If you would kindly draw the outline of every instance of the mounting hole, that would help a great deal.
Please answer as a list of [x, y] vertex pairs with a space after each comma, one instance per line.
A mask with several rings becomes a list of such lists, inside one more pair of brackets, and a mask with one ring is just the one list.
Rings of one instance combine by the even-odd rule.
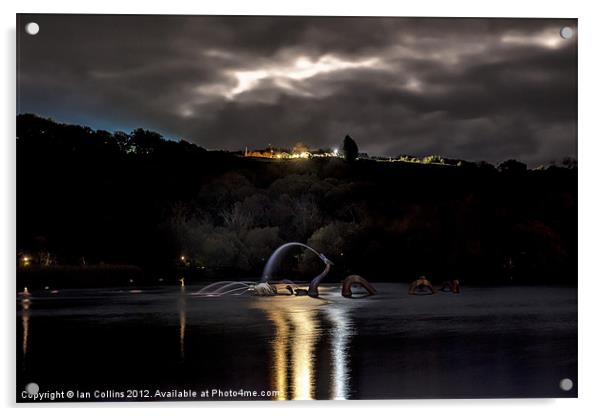
[[34, 395], [38, 394], [39, 390], [39, 385], [36, 383], [31, 382], [26, 385], [25, 389], [28, 394]]
[[563, 39], [567, 39], [567, 40], [573, 37], [573, 30], [571, 27], [567, 26], [560, 29], [560, 35]]
[[573, 386], [573, 381], [569, 378], [564, 378], [566, 379], [562, 379], [559, 384], [560, 388], [564, 391], [568, 391], [572, 390]]
[[40, 28], [38, 24], [34, 22], [30, 22], [26, 24], [25, 29], [26, 33], [30, 35], [35, 35], [39, 32]]

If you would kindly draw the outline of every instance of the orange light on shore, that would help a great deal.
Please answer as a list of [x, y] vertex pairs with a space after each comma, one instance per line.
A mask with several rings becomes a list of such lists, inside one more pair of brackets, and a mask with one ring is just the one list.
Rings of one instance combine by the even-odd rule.
[[308, 152], [302, 152], [300, 153], [293, 153], [291, 156], [291, 158], [297, 158], [295, 159], [304, 158], [308, 158], [310, 157], [310, 153]]
[[27, 267], [31, 265], [31, 258], [28, 256], [22, 256], [21, 259], [21, 264], [23, 267]]
[[246, 148], [243, 155], [246, 157], [269, 158], [278, 159], [307, 159], [311, 158], [332, 157], [339, 157], [339, 150], [335, 149], [329, 152], [313, 152], [308, 150], [304, 151], [294, 151], [291, 153], [282, 151], [276, 151], [272, 150], [268, 151], [250, 151]]

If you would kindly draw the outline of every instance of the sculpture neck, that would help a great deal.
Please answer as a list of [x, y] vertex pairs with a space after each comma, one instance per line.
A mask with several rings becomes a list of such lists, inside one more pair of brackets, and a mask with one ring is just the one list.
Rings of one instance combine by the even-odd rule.
[[310, 283], [308, 291], [308, 295], [312, 297], [317, 297], [319, 296], [318, 287], [321, 281], [329, 272], [331, 267], [331, 263], [327, 263], [325, 268], [323, 272], [319, 275], [314, 278]]

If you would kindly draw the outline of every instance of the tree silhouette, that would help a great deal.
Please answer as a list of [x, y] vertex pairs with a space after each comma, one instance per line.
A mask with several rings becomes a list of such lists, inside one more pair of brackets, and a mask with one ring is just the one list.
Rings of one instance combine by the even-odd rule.
[[526, 164], [523, 163], [513, 159], [512, 159], [502, 162], [498, 167], [498, 169], [502, 172], [517, 173], [522, 172], [526, 172], [527, 168]]
[[[157, 276], [203, 280], [259, 276], [269, 255], [284, 241], [307, 242], [336, 262], [331, 281], [342, 280], [347, 274], [358, 273], [371, 280], [410, 281], [422, 274], [441, 281], [459, 277], [465, 282], [501, 284], [511, 274], [513, 283], [575, 283], [577, 260], [577, 160], [535, 171], [514, 160], [503, 162], [498, 169], [488, 163], [430, 157], [431, 162], [461, 163], [461, 169], [424, 164], [414, 156], [402, 155], [411, 164], [364, 160], [351, 164], [337, 158], [310, 158], [302, 163], [296, 161], [254, 160], [233, 152], [209, 151], [185, 141], [166, 140], [155, 132], [139, 129], [129, 133], [97, 131], [85, 127], [63, 124], [31, 115], [17, 116], [17, 240], [20, 287], [42, 272], [55, 282], [68, 278], [69, 284], [100, 286], [127, 282], [133, 272], [155, 285]], [[290, 278], [301, 275], [312, 278], [321, 266], [314, 255], [289, 256], [282, 268]], [[358, 147], [352, 138], [346, 135], [342, 150], [348, 162], [358, 158]]]
[[350, 135], [346, 135], [343, 142], [343, 151], [344, 157], [346, 161], [351, 162], [357, 159], [359, 152], [358, 147], [356, 143]]

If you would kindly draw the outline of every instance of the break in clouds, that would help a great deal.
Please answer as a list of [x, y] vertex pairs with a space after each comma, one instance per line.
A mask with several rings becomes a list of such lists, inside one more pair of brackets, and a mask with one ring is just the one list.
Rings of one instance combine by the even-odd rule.
[[[354, 137], [364, 153], [387, 156], [439, 154], [446, 157], [497, 162], [511, 158], [521, 159], [532, 166], [576, 155], [577, 40], [560, 38], [560, 27], [571, 26], [576, 31], [576, 20], [524, 19], [470, 19], [172, 16], [19, 15], [18, 113], [32, 112], [58, 120], [110, 130], [129, 130], [139, 127], [155, 130], [170, 138], [182, 138], [209, 149], [237, 150], [246, 148], [289, 147], [301, 141], [313, 148], [337, 147], [347, 133]], [[41, 30], [37, 36], [26, 35], [22, 29], [28, 21], [38, 21]]]

